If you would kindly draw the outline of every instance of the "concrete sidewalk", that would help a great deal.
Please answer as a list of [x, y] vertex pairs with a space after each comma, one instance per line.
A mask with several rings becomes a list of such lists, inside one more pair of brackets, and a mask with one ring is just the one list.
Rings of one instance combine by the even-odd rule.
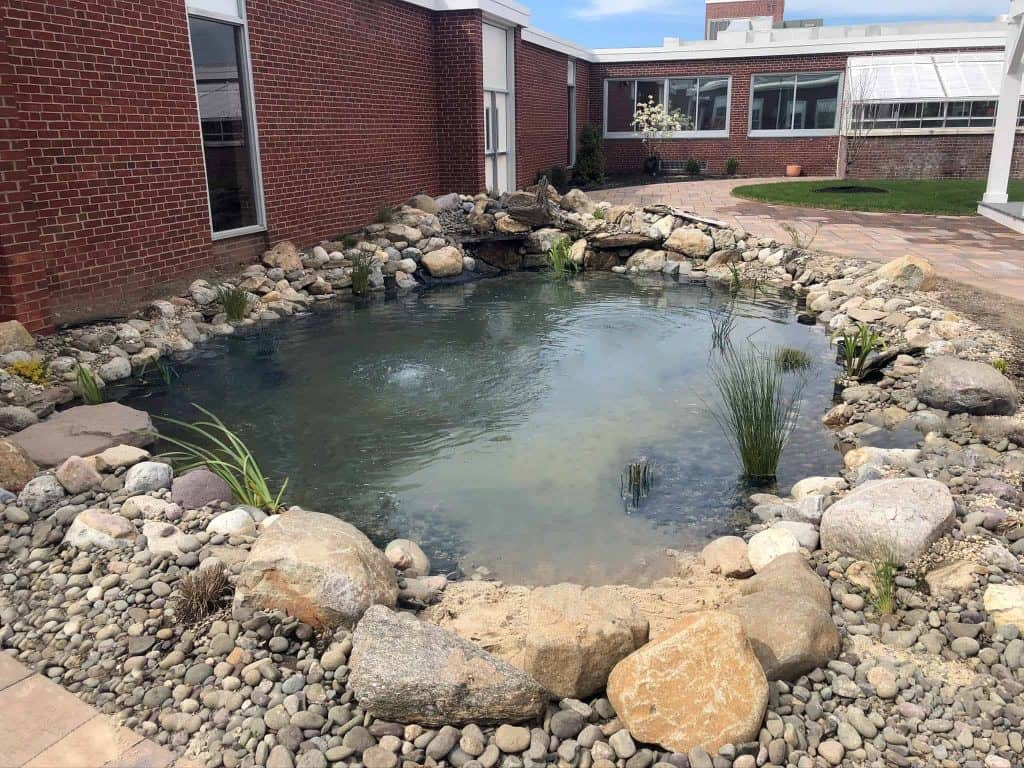
[[1024, 301], [1024, 236], [977, 216], [962, 217], [834, 211], [781, 206], [743, 200], [732, 196], [732, 188], [747, 184], [768, 183], [785, 179], [732, 179], [668, 183], [604, 190], [591, 193], [592, 198], [616, 204], [647, 205], [657, 203], [671, 204], [737, 225], [756, 235], [769, 236], [788, 243], [791, 237], [781, 226], [789, 223], [808, 236], [818, 229], [813, 249], [882, 262], [908, 254], [925, 257], [935, 264], [941, 276], [999, 294], [1018, 301]]

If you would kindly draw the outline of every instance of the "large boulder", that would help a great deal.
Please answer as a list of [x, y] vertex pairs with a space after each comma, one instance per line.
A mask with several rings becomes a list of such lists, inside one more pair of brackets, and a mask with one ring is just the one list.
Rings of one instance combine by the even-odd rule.
[[6, 354], [17, 351], [29, 351], [34, 349], [36, 345], [34, 337], [29, 333], [19, 321], [11, 320], [0, 323], [0, 355]]
[[725, 612], [704, 611], [691, 614], [675, 624], [659, 639], [648, 644], [619, 663], [610, 675], [607, 693], [616, 713], [634, 738], [680, 754], [699, 747], [714, 755], [724, 745], [757, 741], [768, 702], [769, 687], [765, 674], [736, 616]]
[[205, 468], [198, 468], [172, 480], [171, 495], [172, 500], [186, 510], [198, 509], [208, 505], [223, 502], [231, 503], [233, 499], [233, 492], [224, 480], [213, 472]]
[[537, 682], [505, 661], [449, 631], [405, 613], [396, 613], [382, 606], [375, 606], [368, 609], [354, 632], [352, 652], [349, 661], [349, 685], [361, 707], [379, 719], [402, 723], [418, 723], [429, 726], [514, 722], [535, 719], [544, 711], [548, 695]]
[[913, 290], [929, 291], [934, 289], [936, 280], [936, 271], [931, 262], [926, 259], [909, 255], [892, 260], [875, 271], [877, 276], [891, 281], [906, 288]]
[[352, 628], [371, 605], [382, 604], [391, 607], [395, 606], [398, 590], [394, 570], [384, 555], [355, 526], [328, 515], [292, 508], [258, 537], [243, 567], [236, 586], [235, 605], [238, 610], [249, 606], [265, 609], [280, 609], [310, 625], [331, 628], [341, 626]]
[[625, 265], [628, 271], [643, 272], [661, 272], [665, 265], [666, 261], [666, 251], [647, 249], [642, 249], [635, 252], [627, 261]]
[[34, 478], [38, 471], [38, 467], [21, 447], [9, 439], [0, 439], [0, 488], [16, 493], [22, 490], [27, 483]]
[[578, 585], [563, 584], [533, 589], [472, 582], [450, 586], [440, 604], [427, 611], [430, 620], [481, 646], [525, 672], [551, 692], [561, 697], [584, 698], [602, 689], [612, 668], [623, 658], [643, 645], [648, 640], [648, 622], [625, 597], [606, 587], [585, 588]]
[[840, 636], [831, 615], [811, 599], [795, 593], [767, 591], [753, 594], [740, 598], [725, 609], [739, 617], [748, 639], [769, 680], [782, 680], [791, 681], [817, 668], [823, 667], [838, 655], [840, 648]]
[[272, 248], [264, 253], [262, 261], [267, 267], [274, 268], [279, 268], [287, 272], [299, 271], [303, 269], [301, 255], [295, 245], [289, 241], [281, 241]]
[[1012, 382], [989, 364], [945, 356], [935, 358], [927, 363], [922, 370], [919, 378], [917, 392], [918, 399], [935, 408], [953, 413], [966, 413], [979, 416], [1008, 416], [1016, 413], [1019, 403], [1018, 393]]
[[71, 524], [65, 536], [64, 543], [84, 550], [99, 549], [108, 550], [132, 546], [138, 533], [132, 523], [122, 516], [108, 513], [100, 509], [86, 509], [77, 515]]
[[706, 567], [714, 573], [718, 573], [729, 578], [746, 578], [752, 575], [754, 571], [749, 559], [747, 543], [741, 538], [736, 536], [725, 536], [714, 540], [702, 550], [700, 557]]
[[432, 277], [438, 278], [459, 276], [463, 270], [462, 252], [458, 248], [447, 246], [423, 255], [421, 262]]
[[437, 214], [441, 212], [441, 207], [435, 199], [425, 194], [417, 194], [408, 201], [409, 206], [429, 214]]
[[824, 512], [820, 529], [822, 549], [865, 560], [893, 557], [902, 566], [925, 554], [933, 542], [940, 538], [955, 520], [955, 504], [949, 489], [939, 481], [917, 478], [903, 478], [869, 481], [856, 488]]
[[748, 556], [754, 571], [759, 572], [780, 556], [799, 552], [801, 546], [799, 540], [791, 531], [780, 528], [769, 528], [755, 534], [748, 543]]
[[595, 202], [591, 201], [587, 194], [577, 188], [573, 188], [561, 198], [560, 205], [564, 210], [585, 214], [593, 213], [596, 208]]
[[763, 593], [788, 593], [800, 596], [811, 601], [822, 611], [831, 612], [832, 599], [829, 590], [820, 577], [815, 574], [804, 557], [799, 554], [785, 554], [775, 559], [752, 578], [739, 583], [739, 591], [744, 595], [751, 595]]
[[699, 229], [688, 227], [682, 227], [675, 230], [664, 243], [664, 248], [691, 258], [704, 258], [710, 255], [714, 249], [714, 240]]
[[119, 445], [143, 447], [154, 442], [155, 436], [152, 421], [147, 413], [116, 403], [73, 407], [11, 436], [10, 440], [22, 447], [35, 464], [46, 467], [57, 466], [71, 456], [90, 456]]

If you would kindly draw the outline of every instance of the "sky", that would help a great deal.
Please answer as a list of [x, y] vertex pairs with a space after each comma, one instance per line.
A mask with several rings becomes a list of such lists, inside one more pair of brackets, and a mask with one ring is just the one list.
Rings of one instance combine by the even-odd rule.
[[[612, 47], [661, 46], [663, 37], [678, 37], [691, 40], [704, 38], [704, 0], [518, 0], [531, 9], [531, 25], [591, 48]], [[1010, 0], [858, 0], [854, 3], [838, 3], [834, 0], [786, 0], [786, 18], [823, 18], [826, 24], [851, 24], [887, 21], [930, 20], [963, 20], [988, 21], [1009, 10]]]

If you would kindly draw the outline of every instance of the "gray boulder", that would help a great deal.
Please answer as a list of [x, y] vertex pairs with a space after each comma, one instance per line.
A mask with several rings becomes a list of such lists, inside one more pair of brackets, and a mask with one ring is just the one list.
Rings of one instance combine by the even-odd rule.
[[171, 488], [171, 494], [172, 500], [186, 510], [192, 510], [201, 508], [207, 505], [222, 502], [232, 503], [233, 499], [233, 494], [226, 482], [213, 472], [205, 468], [198, 468], [174, 479]]
[[146, 461], [132, 466], [125, 475], [124, 488], [126, 492], [133, 494], [143, 494], [171, 487], [173, 471], [170, 465], [158, 462]]
[[12, 441], [22, 447], [35, 464], [46, 467], [57, 466], [71, 456], [90, 456], [119, 445], [143, 447], [152, 443], [155, 438], [152, 422], [147, 413], [116, 403], [106, 403], [99, 405], [75, 407], [59, 413], [47, 420], [31, 426], [11, 436]]
[[476, 645], [448, 631], [407, 614], [394, 612], [382, 606], [374, 606], [367, 611], [355, 630], [350, 665], [349, 684], [361, 706], [377, 718], [400, 723], [418, 723], [429, 726], [515, 722], [536, 719], [544, 710], [549, 695], [537, 682], [507, 662], [495, 657]]
[[820, 531], [822, 549], [866, 560], [892, 556], [902, 566], [926, 552], [934, 541], [940, 538], [955, 520], [955, 504], [949, 489], [939, 481], [917, 478], [903, 478], [869, 481], [858, 487], [826, 511], [822, 519]]
[[65, 496], [65, 490], [54, 475], [42, 475], [29, 481], [20, 492], [17, 504], [32, 513], [40, 512], [62, 500]]
[[918, 399], [935, 408], [953, 413], [966, 413], [979, 416], [992, 415], [1013, 415], [1019, 407], [1018, 393], [1013, 383], [989, 364], [950, 357], [937, 357], [926, 364], [920, 374], [917, 391]]

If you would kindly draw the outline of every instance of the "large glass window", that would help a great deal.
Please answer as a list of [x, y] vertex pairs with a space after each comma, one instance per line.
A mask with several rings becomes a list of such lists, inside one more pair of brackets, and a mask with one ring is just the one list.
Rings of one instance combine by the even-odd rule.
[[607, 80], [606, 132], [610, 134], [618, 133], [631, 134], [635, 133], [632, 121], [637, 103], [644, 103], [650, 100], [665, 105], [668, 110], [679, 112], [688, 119], [689, 125], [683, 132], [723, 132], [727, 130], [730, 89], [730, 79], [726, 77], [698, 77], [692, 78], [668, 78], [660, 80]]
[[997, 105], [996, 100], [974, 100], [970, 101], [947, 101], [874, 103], [857, 105], [853, 110], [851, 129], [856, 130], [954, 129], [963, 128], [994, 128]]
[[245, 81], [241, 39], [242, 27], [192, 16], [189, 21], [205, 159], [212, 224], [215, 234], [259, 224], [254, 173], [254, 155]]
[[753, 77], [751, 103], [750, 131], [781, 131], [790, 132], [813, 131], [834, 131], [837, 127], [840, 81], [840, 73], [806, 73], [786, 75], [758, 75]]

